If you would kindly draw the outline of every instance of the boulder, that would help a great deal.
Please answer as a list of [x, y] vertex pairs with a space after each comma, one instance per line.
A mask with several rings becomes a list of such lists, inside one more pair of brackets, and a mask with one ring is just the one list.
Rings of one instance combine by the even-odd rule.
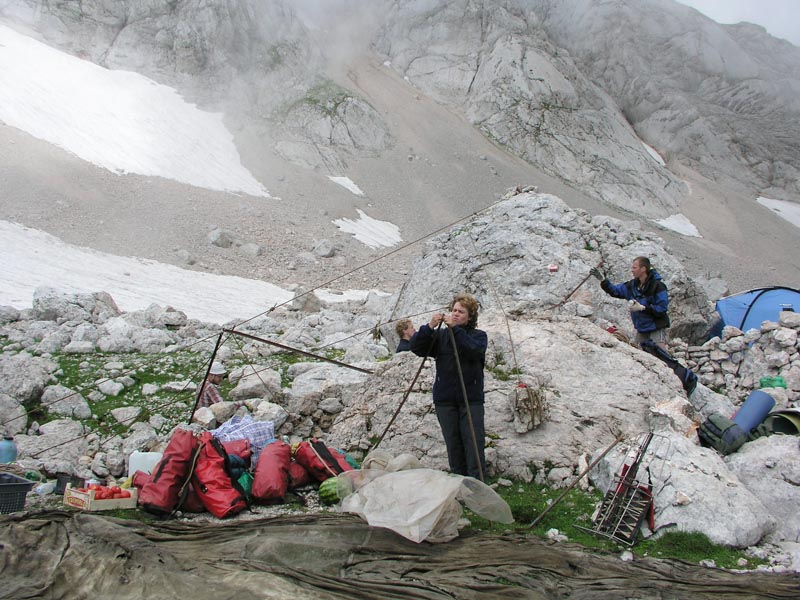
[[4, 353], [0, 354], [0, 393], [4, 393], [21, 402], [25, 403], [38, 400], [45, 388], [52, 380], [52, 374], [59, 366], [51, 359], [40, 357], [35, 357], [26, 352], [22, 352], [15, 354]]
[[13, 435], [25, 431], [27, 427], [27, 413], [24, 407], [19, 401], [5, 393], [0, 393], [0, 429], [4, 428], [8, 433]]
[[92, 411], [86, 399], [79, 393], [69, 388], [59, 385], [55, 385], [46, 387], [42, 395], [41, 400], [42, 407], [51, 415], [56, 415], [73, 419], [80, 420], [89, 419], [92, 415]]
[[232, 400], [243, 400], [257, 398], [272, 399], [281, 393], [281, 377], [278, 372], [269, 367], [261, 365], [249, 365], [230, 373], [231, 380], [237, 382], [235, 387], [230, 392], [228, 397]]
[[89, 294], [70, 294], [48, 287], [39, 287], [34, 291], [33, 300], [33, 314], [36, 319], [54, 321], [59, 324], [70, 321], [80, 322], [87, 321], [95, 323], [103, 323], [109, 319], [121, 314], [119, 309], [109, 294], [105, 292], [100, 292]]
[[760, 438], [745, 444], [737, 452], [725, 458], [728, 468], [763, 504], [763, 514], [771, 516], [775, 521], [775, 527], [766, 540], [773, 542], [800, 542], [800, 513], [797, 509], [797, 489], [800, 484], [800, 444], [797, 436], [774, 435]]

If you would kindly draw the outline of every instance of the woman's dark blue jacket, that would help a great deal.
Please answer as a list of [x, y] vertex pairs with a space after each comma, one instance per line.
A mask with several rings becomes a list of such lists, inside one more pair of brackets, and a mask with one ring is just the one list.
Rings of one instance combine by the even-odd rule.
[[638, 279], [632, 279], [622, 284], [614, 284], [605, 278], [601, 283], [601, 287], [605, 292], [613, 297], [629, 300], [633, 299], [645, 306], [645, 310], [630, 313], [635, 329], [639, 332], [646, 333], [667, 327], [671, 324], [667, 313], [669, 301], [667, 288], [660, 275], [655, 269], [651, 269], [644, 284], [640, 286]]
[[[412, 352], [419, 356], [427, 355], [436, 358], [436, 377], [433, 388], [433, 401], [438, 404], [463, 404], [463, 395], [450, 336], [445, 325], [435, 330], [425, 323], [410, 340]], [[484, 403], [484, 371], [485, 355], [488, 343], [487, 333], [479, 329], [454, 326], [452, 330], [458, 352], [459, 360], [469, 403]]]

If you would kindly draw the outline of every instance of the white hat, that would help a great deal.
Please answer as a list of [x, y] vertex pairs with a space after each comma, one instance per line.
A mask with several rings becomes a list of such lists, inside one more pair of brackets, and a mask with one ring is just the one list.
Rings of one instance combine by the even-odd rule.
[[224, 375], [226, 372], [225, 368], [220, 362], [214, 361], [211, 366], [209, 373], [211, 375]]

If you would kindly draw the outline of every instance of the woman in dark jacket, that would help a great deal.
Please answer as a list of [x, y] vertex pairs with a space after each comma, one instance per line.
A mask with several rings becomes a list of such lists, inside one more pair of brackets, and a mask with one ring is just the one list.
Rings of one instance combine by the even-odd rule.
[[[436, 359], [436, 376], [433, 388], [433, 399], [437, 417], [445, 440], [451, 472], [480, 479], [485, 478], [484, 433], [484, 367], [488, 338], [484, 331], [477, 329], [477, 321], [479, 304], [475, 298], [467, 294], [458, 294], [449, 305], [449, 314], [434, 314], [429, 324], [422, 325], [411, 340], [411, 351], [420, 356], [430, 355]], [[468, 402], [465, 401], [458, 370], [460, 364]], [[442, 322], [448, 327], [437, 329]], [[470, 426], [468, 414], [471, 418], [472, 430]], [[447, 328], [452, 330], [452, 339]]]

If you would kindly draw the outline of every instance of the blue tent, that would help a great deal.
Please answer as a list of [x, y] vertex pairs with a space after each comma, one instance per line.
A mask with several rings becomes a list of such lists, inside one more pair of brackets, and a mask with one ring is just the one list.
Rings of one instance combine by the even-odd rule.
[[741, 330], [758, 329], [763, 321], [770, 321], [777, 322], [781, 311], [786, 310], [800, 312], [800, 290], [777, 286], [751, 290], [719, 299], [716, 303], [716, 309], [720, 319], [711, 330], [711, 336], [719, 335], [724, 327], [728, 325], [736, 327]]

